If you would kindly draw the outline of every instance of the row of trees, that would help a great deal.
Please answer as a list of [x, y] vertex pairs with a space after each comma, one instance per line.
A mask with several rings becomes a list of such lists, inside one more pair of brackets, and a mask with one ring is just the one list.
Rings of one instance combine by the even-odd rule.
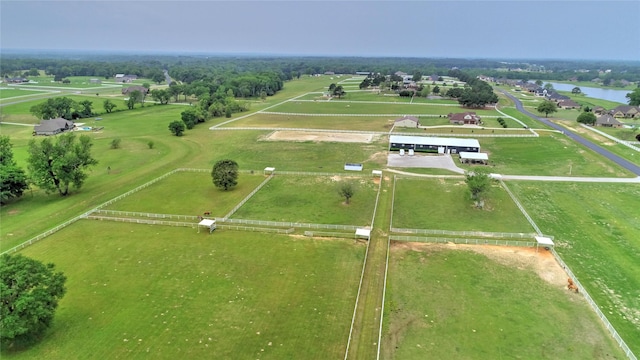
[[66, 97], [58, 97], [56, 98], [50, 98], [43, 102], [33, 106], [30, 108], [30, 112], [39, 119], [44, 119], [63, 118], [69, 120], [89, 117], [93, 115], [93, 103], [89, 100], [85, 100], [78, 102]]

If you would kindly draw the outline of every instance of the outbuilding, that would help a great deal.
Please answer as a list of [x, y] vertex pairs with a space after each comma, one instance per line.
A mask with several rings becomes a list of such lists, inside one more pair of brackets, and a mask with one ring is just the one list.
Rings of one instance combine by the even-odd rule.
[[477, 139], [448, 138], [440, 137], [410, 136], [398, 135], [390, 135], [390, 150], [409, 150], [411, 149], [418, 152], [430, 152], [444, 154], [457, 154], [461, 152], [480, 152], [480, 145]]
[[420, 124], [419, 125], [419, 120], [417, 117], [411, 116], [404, 116], [400, 118], [399, 118], [394, 121], [394, 126], [396, 127], [417, 128]]
[[474, 152], [461, 152], [459, 153], [460, 161], [461, 163], [470, 164], [478, 163], [485, 164], [485, 166], [488, 162], [488, 154], [486, 153]]

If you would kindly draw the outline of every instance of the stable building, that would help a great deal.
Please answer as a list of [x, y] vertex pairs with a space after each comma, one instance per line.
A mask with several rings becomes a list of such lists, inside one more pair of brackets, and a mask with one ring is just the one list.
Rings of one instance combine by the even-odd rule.
[[448, 138], [440, 137], [410, 136], [398, 135], [391, 135], [389, 139], [390, 143], [389, 150], [413, 150], [419, 152], [430, 152], [442, 154], [457, 154], [461, 152], [480, 152], [480, 145], [477, 139]]

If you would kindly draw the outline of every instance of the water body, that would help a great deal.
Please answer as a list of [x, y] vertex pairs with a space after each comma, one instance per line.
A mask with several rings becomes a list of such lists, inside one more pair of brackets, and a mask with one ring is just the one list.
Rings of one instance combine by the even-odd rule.
[[[617, 102], [624, 104], [628, 104], [628, 99], [625, 98], [626, 94], [630, 93], [632, 90], [605, 89], [599, 88], [578, 86], [584, 94], [588, 97], [612, 101]], [[549, 83], [553, 85], [554, 89], [561, 91], [570, 91], [577, 85], [552, 82], [544, 82], [544, 84]]]

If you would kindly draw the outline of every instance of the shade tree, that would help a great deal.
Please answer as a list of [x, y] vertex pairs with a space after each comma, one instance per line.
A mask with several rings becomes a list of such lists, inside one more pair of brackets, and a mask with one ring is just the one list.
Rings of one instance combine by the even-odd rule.
[[238, 164], [233, 160], [227, 159], [217, 161], [214, 165], [211, 173], [213, 184], [217, 187], [226, 191], [236, 186], [238, 177]]

